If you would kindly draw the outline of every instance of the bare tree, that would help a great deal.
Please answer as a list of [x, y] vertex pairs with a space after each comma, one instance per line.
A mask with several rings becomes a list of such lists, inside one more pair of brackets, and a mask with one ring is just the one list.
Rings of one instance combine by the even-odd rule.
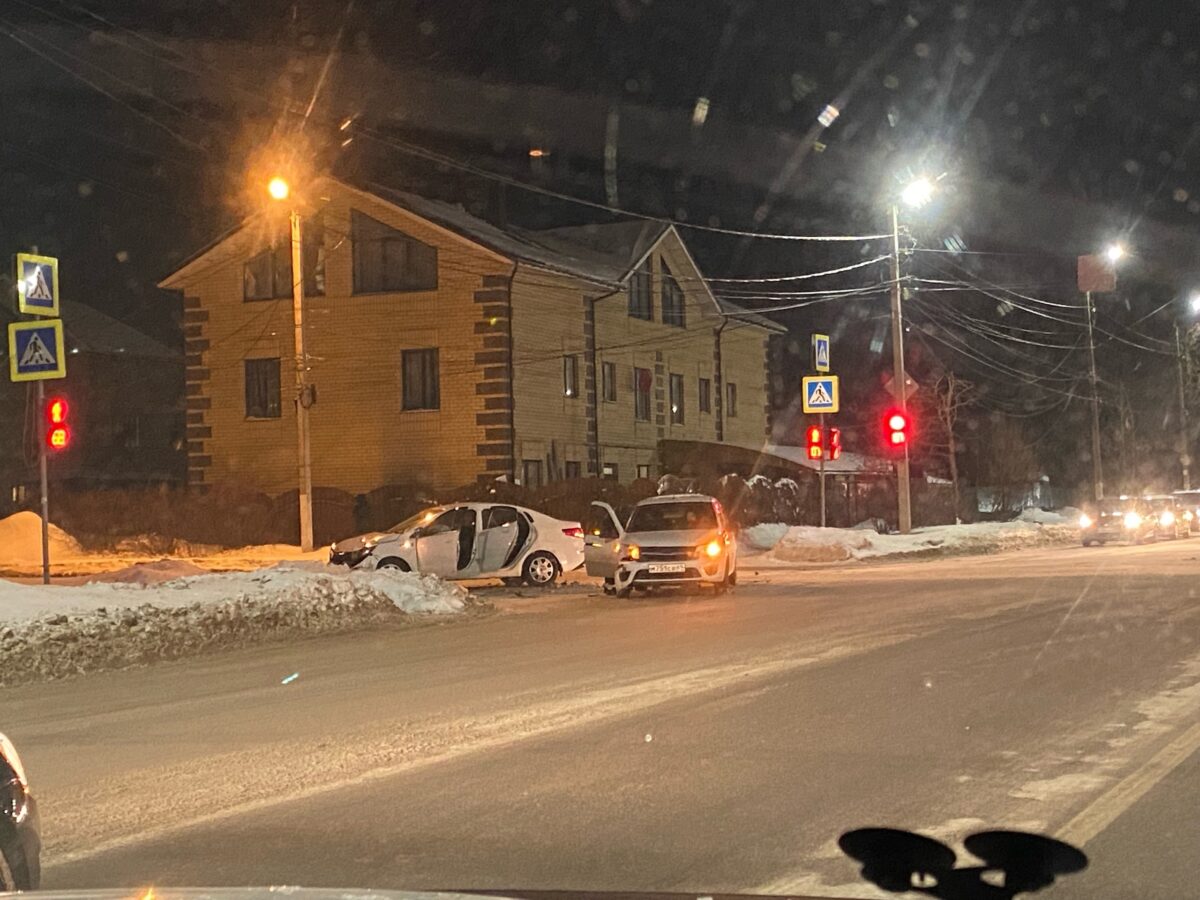
[[1013, 419], [998, 417], [991, 420], [986, 444], [983, 448], [982, 462], [985, 479], [995, 492], [996, 504], [1000, 509], [1010, 511], [1018, 509], [1024, 494], [1039, 474], [1038, 461], [1025, 436], [1022, 426]]
[[960, 516], [961, 508], [957, 453], [958, 443], [956, 436], [956, 426], [960, 412], [974, 402], [977, 394], [976, 387], [973, 383], [947, 371], [938, 378], [933, 387], [933, 395], [936, 413], [944, 436], [945, 447], [953, 493], [955, 523], [962, 521]]

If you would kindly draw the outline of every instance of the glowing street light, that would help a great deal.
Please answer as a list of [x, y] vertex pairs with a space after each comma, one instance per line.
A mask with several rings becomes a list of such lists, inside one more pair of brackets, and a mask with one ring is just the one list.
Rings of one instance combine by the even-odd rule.
[[1194, 315], [1200, 314], [1200, 291], [1191, 293], [1188, 303], [1191, 312]]
[[923, 176], [915, 179], [907, 184], [900, 192], [900, 200], [907, 206], [911, 208], [920, 208], [931, 200], [935, 191], [935, 184], [928, 178]]
[[1124, 247], [1121, 243], [1111, 243], [1104, 251], [1105, 258], [1112, 264], [1116, 264], [1126, 255], [1126, 251]]
[[290, 193], [290, 186], [286, 179], [280, 176], [276, 176], [271, 178], [267, 186], [267, 190], [270, 196], [274, 199], [280, 201], [287, 199]]

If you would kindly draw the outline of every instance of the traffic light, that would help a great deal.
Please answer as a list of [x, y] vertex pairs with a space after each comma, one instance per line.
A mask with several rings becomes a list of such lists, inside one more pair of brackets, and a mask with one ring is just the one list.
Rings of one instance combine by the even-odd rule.
[[46, 435], [46, 445], [48, 449], [55, 451], [65, 450], [70, 445], [71, 435], [69, 421], [69, 405], [66, 399], [60, 396], [52, 396], [46, 400], [44, 409], [49, 428]]
[[831, 461], [839, 458], [842, 452], [841, 428], [837, 427], [830, 427], [828, 434], [828, 457]]
[[894, 408], [885, 414], [885, 422], [886, 442], [888, 446], [897, 449], [904, 448], [910, 441], [911, 422], [906, 412]]
[[823, 436], [821, 427], [816, 425], [810, 425], [806, 431], [807, 457], [811, 460], [818, 460], [822, 458], [823, 452]]

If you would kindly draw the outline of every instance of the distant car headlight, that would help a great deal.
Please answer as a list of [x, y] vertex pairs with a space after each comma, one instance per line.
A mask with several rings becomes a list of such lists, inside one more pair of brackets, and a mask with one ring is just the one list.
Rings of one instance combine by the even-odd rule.
[[1159, 519], [1159, 524], [1164, 527], [1172, 526], [1176, 520], [1174, 513], [1168, 510], [1162, 513]]
[[704, 544], [700, 545], [697, 549], [697, 557], [706, 557], [712, 559], [719, 557], [723, 549], [723, 544], [718, 540], [714, 539]]
[[1090, 528], [1094, 524], [1092, 518], [1085, 513], [1080, 515], [1079, 523], [1079, 527], [1083, 529]]
[[1142, 523], [1142, 517], [1137, 513], [1132, 511], [1125, 514], [1123, 522], [1126, 529], [1137, 529]]
[[1194, 516], [1191, 510], [1185, 510], [1183, 513], [1183, 519], [1188, 522], [1194, 521]]
[[640, 547], [635, 544], [630, 544], [625, 547], [624, 558], [625, 560], [636, 561], [640, 559]]

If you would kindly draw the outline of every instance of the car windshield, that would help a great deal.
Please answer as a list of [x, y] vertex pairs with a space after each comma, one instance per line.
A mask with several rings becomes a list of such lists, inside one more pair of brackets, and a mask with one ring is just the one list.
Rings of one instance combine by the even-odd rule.
[[716, 513], [710, 502], [698, 501], [682, 501], [645, 504], [637, 506], [630, 517], [627, 528], [628, 532], [668, 531], [683, 530], [710, 530], [717, 527]]
[[161, 885], [340, 885], [344, 900], [375, 900], [375, 889], [518, 891], [536, 900], [726, 900], [731, 896], [997, 898], [1041, 886], [1046, 897], [1200, 897], [1200, 0], [0, 0], [0, 728], [21, 755], [32, 804], [0, 764], [0, 888], [122, 889], [122, 900], [176, 900]]
[[421, 510], [389, 528], [389, 533], [403, 533], [419, 526], [428, 524], [444, 511], [445, 507], [435, 506]]

